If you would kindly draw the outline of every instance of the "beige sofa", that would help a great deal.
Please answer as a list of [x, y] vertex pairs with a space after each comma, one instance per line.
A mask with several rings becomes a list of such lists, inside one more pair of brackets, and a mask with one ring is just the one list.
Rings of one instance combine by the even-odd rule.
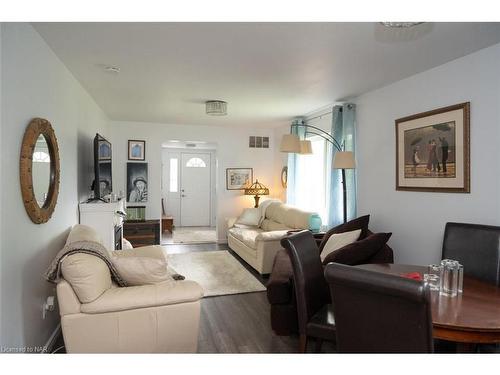
[[237, 225], [237, 218], [231, 218], [227, 220], [228, 231], [227, 232], [228, 243], [229, 247], [251, 266], [261, 274], [267, 274], [271, 272], [275, 254], [281, 249], [280, 240], [289, 230], [305, 229], [309, 229], [309, 219], [312, 213], [301, 210], [278, 201], [273, 201], [267, 205], [263, 214], [263, 219], [259, 226], [253, 226]]
[[[157, 283], [127, 287], [118, 287], [112, 283], [109, 269], [104, 261], [93, 255], [78, 253], [65, 257], [61, 264], [62, 278], [56, 287], [64, 342], [68, 353], [195, 353], [197, 348], [200, 314], [200, 300], [203, 294], [202, 288], [195, 282], [186, 280], [178, 281], [171, 279]], [[118, 251], [114, 256], [134, 257], [134, 252], [141, 257], [164, 258], [163, 249], [157, 245], [128, 250]], [[86, 227], [82, 231], [82, 226], [77, 225], [72, 230], [67, 241], [95, 241], [97, 235]]]

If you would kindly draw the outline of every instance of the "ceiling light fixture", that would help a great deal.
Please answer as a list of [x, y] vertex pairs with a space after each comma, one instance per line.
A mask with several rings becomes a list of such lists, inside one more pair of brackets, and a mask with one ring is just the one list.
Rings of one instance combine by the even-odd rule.
[[207, 115], [218, 116], [222, 116], [227, 115], [227, 103], [224, 101], [216, 100], [212, 100], [210, 101], [206, 101], [206, 113]]
[[106, 66], [104, 69], [106, 72], [118, 74], [120, 71], [120, 67], [114, 66]]
[[423, 22], [380, 22], [380, 24], [386, 27], [391, 28], [409, 28], [425, 23]]

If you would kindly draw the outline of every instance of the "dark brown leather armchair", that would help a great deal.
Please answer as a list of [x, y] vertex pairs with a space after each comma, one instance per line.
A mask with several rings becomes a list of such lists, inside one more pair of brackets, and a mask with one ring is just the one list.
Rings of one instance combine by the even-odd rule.
[[[294, 287], [293, 284], [293, 267], [288, 253], [283, 249], [278, 252], [275, 258], [272, 271], [267, 284], [267, 297], [270, 304], [271, 325], [274, 332], [279, 335], [290, 335], [298, 332], [297, 311]], [[388, 245], [384, 245], [380, 250], [368, 259], [362, 263], [394, 263], [393, 251]], [[368, 215], [351, 221], [346, 228], [345, 224], [330, 230], [322, 238], [315, 236], [320, 252], [323, 248], [330, 235], [356, 229], [349, 227], [349, 224], [364, 219], [368, 226]], [[362, 235], [366, 236], [373, 233], [366, 229]]]
[[330, 262], [325, 268], [325, 276], [330, 288], [336, 325], [337, 349], [339, 353], [428, 353], [433, 352], [432, 319], [430, 303], [430, 292], [421, 282], [393, 275], [376, 272]]

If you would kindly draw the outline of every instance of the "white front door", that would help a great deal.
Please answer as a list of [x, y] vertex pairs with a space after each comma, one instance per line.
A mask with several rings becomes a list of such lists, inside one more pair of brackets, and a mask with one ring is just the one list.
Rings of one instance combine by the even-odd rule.
[[181, 153], [181, 160], [181, 218], [180, 222], [181, 226], [210, 226], [211, 176], [211, 166], [210, 153]]

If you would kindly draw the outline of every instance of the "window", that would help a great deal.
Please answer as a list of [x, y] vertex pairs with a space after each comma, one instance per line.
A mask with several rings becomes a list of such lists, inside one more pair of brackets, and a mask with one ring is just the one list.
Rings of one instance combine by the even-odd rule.
[[320, 137], [316, 136], [310, 138], [313, 153], [310, 155], [297, 155], [295, 171], [296, 175], [295, 180], [295, 200], [294, 205], [305, 210], [316, 212], [320, 215], [323, 225], [327, 225], [328, 217], [328, 207], [327, 186], [328, 186], [326, 169], [330, 165], [327, 162], [327, 149], [325, 140]]
[[37, 151], [33, 153], [33, 162], [37, 162], [50, 163], [50, 157], [48, 153], [43, 151]]
[[203, 168], [207, 167], [206, 166], [206, 164], [202, 159], [195, 157], [190, 159], [189, 159], [186, 164], [186, 167]]
[[178, 159], [176, 158], [170, 158], [170, 166], [169, 187], [169, 192], [174, 193], [178, 192]]

